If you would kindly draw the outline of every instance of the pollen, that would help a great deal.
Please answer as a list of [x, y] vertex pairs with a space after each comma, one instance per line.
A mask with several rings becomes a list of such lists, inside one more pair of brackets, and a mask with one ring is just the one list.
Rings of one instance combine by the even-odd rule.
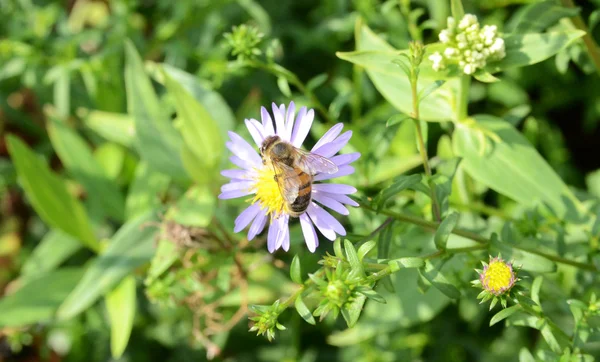
[[499, 258], [493, 258], [488, 265], [485, 266], [480, 276], [480, 280], [482, 285], [486, 290], [495, 295], [499, 295], [503, 294], [511, 288], [515, 284], [516, 278], [511, 264], [505, 262]]
[[275, 178], [275, 171], [270, 167], [264, 167], [256, 171], [257, 173], [256, 182], [253, 187], [255, 191], [255, 196], [251, 202], [253, 203], [259, 202], [261, 209], [266, 210], [267, 215], [268, 214], [274, 213], [276, 217], [282, 213], [286, 208], [286, 204], [279, 186]]

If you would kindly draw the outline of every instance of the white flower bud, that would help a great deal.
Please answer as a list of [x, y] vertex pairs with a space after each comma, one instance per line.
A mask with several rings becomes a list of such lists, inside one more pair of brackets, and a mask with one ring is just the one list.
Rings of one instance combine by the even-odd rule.
[[448, 17], [447, 20], [447, 27], [451, 29], [455, 28], [456, 27], [456, 23], [454, 18], [452, 17]]
[[474, 73], [475, 71], [475, 67], [471, 64], [467, 64], [466, 66], [465, 64], [464, 70], [463, 68], [464, 73], [469, 75]]

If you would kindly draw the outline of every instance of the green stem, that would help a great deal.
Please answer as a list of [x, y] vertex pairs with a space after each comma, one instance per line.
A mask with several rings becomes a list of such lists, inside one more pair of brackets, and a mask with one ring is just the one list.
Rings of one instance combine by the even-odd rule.
[[461, 76], [460, 80], [460, 84], [458, 96], [456, 100], [456, 117], [457, 115], [456, 121], [458, 122], [462, 121], [468, 117], [468, 111], [469, 93], [471, 81], [471, 76], [466, 74]]
[[435, 190], [435, 185], [432, 181], [432, 173], [426, 147], [420, 122], [419, 103], [419, 99], [417, 90], [418, 76], [417, 69], [413, 66], [411, 69], [411, 84], [412, 98], [413, 112], [412, 116], [417, 132], [417, 137], [419, 146], [419, 150], [421, 155], [423, 164], [430, 188], [430, 197], [432, 201], [432, 207], [435, 218], [439, 223], [441, 220], [441, 213], [439, 204]]
[[[590, 57], [595, 66], [597, 72], [600, 74], [600, 51], [584, 21], [580, 15], [577, 15], [571, 18], [573, 23], [576, 28], [585, 32], [585, 34], [582, 38], [587, 50]], [[572, 0], [561, 0], [563, 6], [569, 8], [577, 8]]]
[[[545, 252], [516, 245], [505, 244], [515, 249], [524, 251], [541, 256], [558, 263], [574, 266], [584, 270], [595, 272], [600, 271], [593, 265], [579, 262], [563, 258], [559, 256], [546, 253]], [[399, 213], [384, 209], [379, 211], [378, 213], [391, 217], [400, 221], [403, 221], [411, 223], [432, 231], [436, 231], [439, 226], [439, 223], [429, 221], [416, 216], [402, 213]], [[469, 231], [456, 228], [450, 233], [467, 238], [481, 244], [489, 245], [492, 241], [471, 231]], [[378, 212], [373, 208], [363, 204], [359, 206], [371, 211]]]

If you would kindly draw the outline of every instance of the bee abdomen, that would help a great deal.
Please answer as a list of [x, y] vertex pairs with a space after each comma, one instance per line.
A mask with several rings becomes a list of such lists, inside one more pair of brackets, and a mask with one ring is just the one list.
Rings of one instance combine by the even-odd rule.
[[290, 215], [296, 217], [305, 212], [310, 203], [312, 194], [312, 182], [308, 181], [299, 187], [298, 192], [298, 196], [290, 206]]

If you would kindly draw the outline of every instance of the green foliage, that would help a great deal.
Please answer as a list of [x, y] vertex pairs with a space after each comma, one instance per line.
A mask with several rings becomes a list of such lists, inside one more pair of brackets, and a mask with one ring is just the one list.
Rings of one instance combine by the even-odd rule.
[[[600, 358], [600, 164], [596, 152], [600, 120], [596, 1], [400, 1], [259, 2], [254, 0], [149, 2], [138, 0], [56, 2], [5, 1], [0, 8], [0, 360], [248, 360], [248, 361], [591, 361]], [[329, 184], [348, 184], [358, 190], [351, 198], [360, 206], [336, 208], [333, 198], [320, 206], [333, 209], [333, 219], [310, 216], [320, 242], [313, 254], [304, 245], [306, 227], [290, 217], [290, 251], [268, 254], [269, 216], [264, 230], [250, 240], [247, 230], [237, 233], [238, 215], [252, 202], [253, 194], [231, 200], [219, 200], [219, 191], [235, 162], [227, 148], [237, 135], [258, 151], [247, 124], [261, 122], [261, 108], [294, 101], [296, 108], [313, 109], [316, 115], [303, 148], [309, 150], [337, 122], [353, 132], [339, 159], [358, 151], [351, 173]], [[459, 35], [480, 34], [458, 50], [464, 59], [440, 67], [439, 58], [459, 47]], [[331, 228], [341, 236], [331, 243], [319, 231]], [[460, 19], [478, 23], [478, 31], [461, 28]], [[498, 38], [493, 58], [475, 51], [489, 50]], [[484, 64], [467, 75], [465, 63]], [[492, 259], [502, 264], [486, 275]]]

